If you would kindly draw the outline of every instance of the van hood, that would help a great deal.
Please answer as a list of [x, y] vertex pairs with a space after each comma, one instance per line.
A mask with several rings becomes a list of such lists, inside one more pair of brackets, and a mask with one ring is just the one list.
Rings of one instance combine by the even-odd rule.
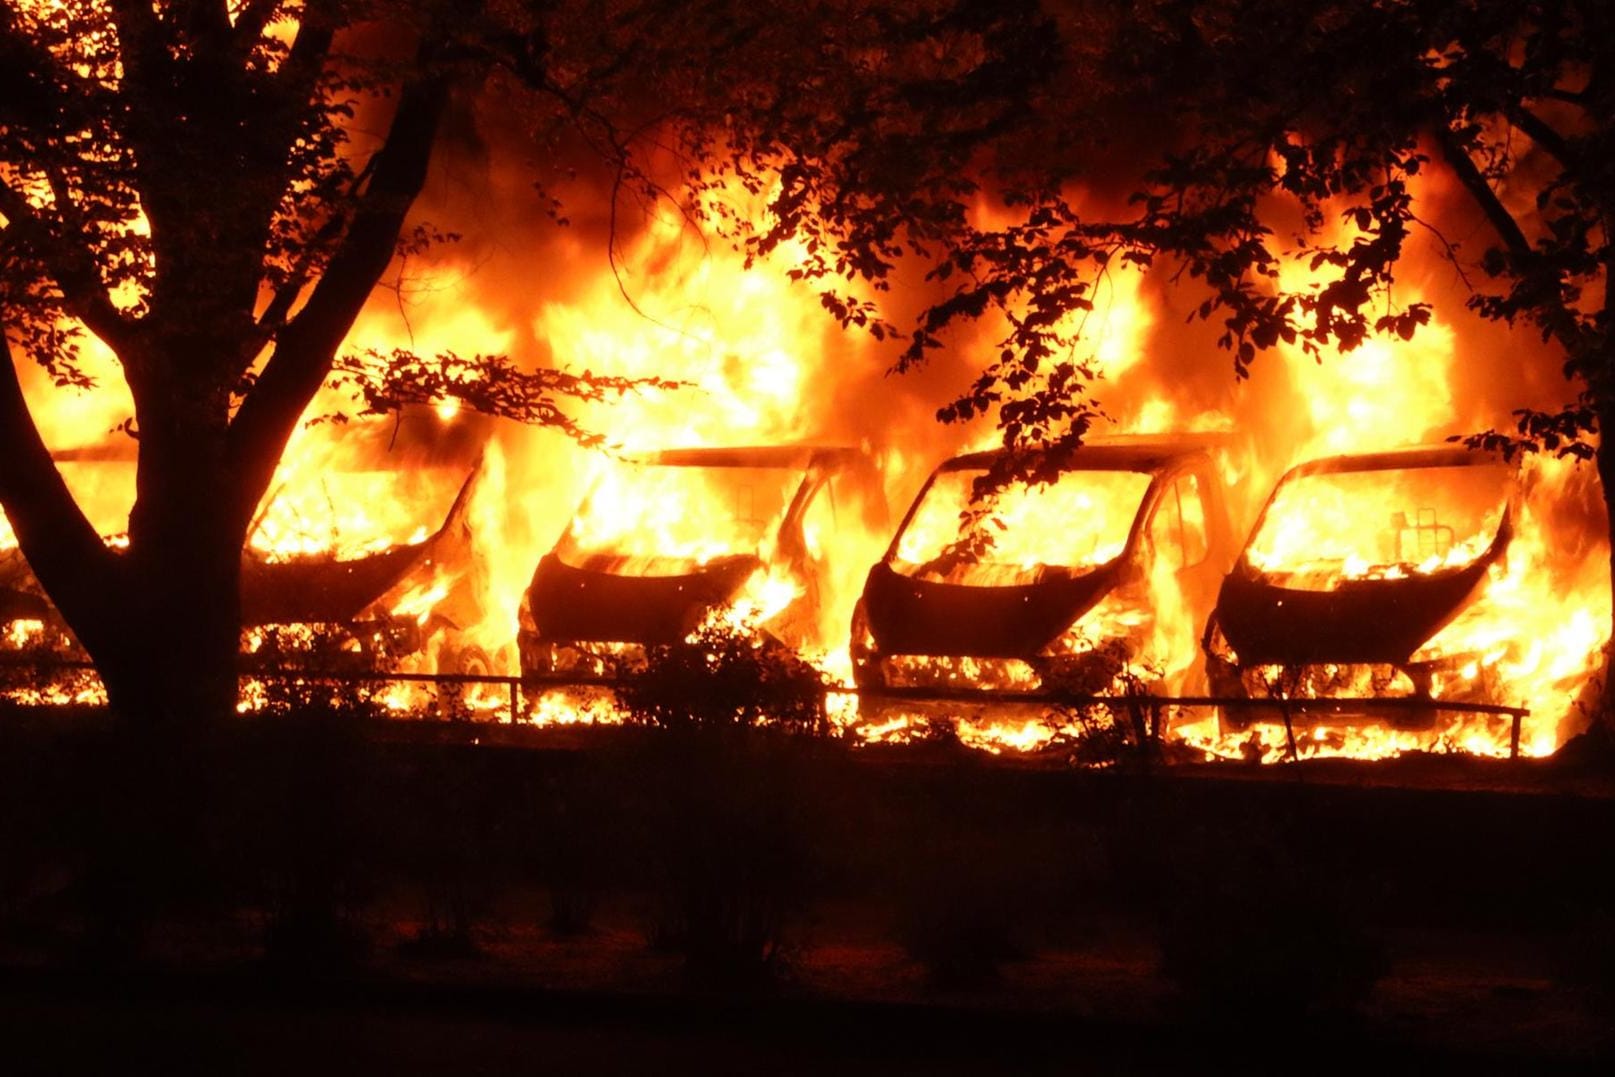
[[668, 576], [621, 575], [567, 565], [552, 552], [540, 560], [527, 594], [528, 608], [540, 636], [549, 640], [662, 644], [678, 642], [696, 628], [708, 611], [731, 600], [762, 563], [755, 555], [736, 555], [715, 559], [694, 572]]
[[1083, 575], [1008, 586], [975, 586], [917, 580], [897, 573], [884, 561], [871, 568], [863, 595], [868, 624], [879, 651], [886, 654], [1003, 657], [1034, 656], [1109, 593], [1123, 579], [1122, 563], [1119, 559]]

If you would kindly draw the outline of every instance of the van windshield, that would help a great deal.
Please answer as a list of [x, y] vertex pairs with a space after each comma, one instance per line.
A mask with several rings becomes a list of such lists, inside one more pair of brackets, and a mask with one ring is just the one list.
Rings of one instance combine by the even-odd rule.
[[972, 503], [974, 482], [987, 473], [982, 468], [940, 471], [932, 480], [898, 538], [890, 563], [895, 571], [913, 578], [982, 586], [1004, 586], [1031, 583], [1053, 576], [1070, 576], [1088, 573], [1122, 555], [1152, 478], [1151, 473], [1127, 470], [1076, 470], [1064, 472], [1054, 483], [1035, 485], [1013, 484]]
[[740, 555], [768, 557], [781, 523], [804, 476], [800, 468], [689, 466], [626, 461], [608, 468], [588, 493], [556, 547], [556, 555], [569, 566], [626, 575], [675, 575], [693, 572], [715, 560]]
[[1513, 471], [1505, 466], [1456, 465], [1409, 468], [1321, 471], [1294, 475], [1279, 484], [1245, 553], [1246, 563], [1268, 578], [1287, 587], [1305, 590], [1334, 590], [1346, 581], [1402, 578], [1464, 568], [1486, 553], [1499, 531], [1513, 481]]

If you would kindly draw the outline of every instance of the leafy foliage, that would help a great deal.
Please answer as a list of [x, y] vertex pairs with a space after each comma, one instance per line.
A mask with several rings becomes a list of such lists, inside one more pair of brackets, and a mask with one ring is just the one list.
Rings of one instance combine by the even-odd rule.
[[[131, 4], [7, 5], [0, 17], [0, 313], [8, 344], [66, 386], [84, 381], [73, 347], [89, 331], [114, 351], [133, 392], [142, 449], [173, 482], [145, 486], [125, 556], [102, 551], [31, 434], [21, 395], [0, 382], [0, 495], [48, 592], [98, 661], [132, 645], [117, 614], [133, 594], [159, 624], [232, 589], [233, 556], [278, 457], [313, 395], [335, 373], [371, 412], [441, 397], [581, 435], [563, 404], [631, 390], [623, 381], [521, 367], [518, 356], [341, 354], [341, 342], [388, 269], [456, 236], [408, 216], [448, 118], [479, 94], [498, 94], [541, 162], [535, 185], [585, 159], [605, 164], [611, 216], [669, 197], [694, 222], [760, 258], [793, 241], [830, 317], [895, 343], [896, 370], [925, 364], [961, 326], [984, 321], [999, 335], [977, 375], [938, 415], [948, 422], [995, 414], [1006, 446], [1049, 451], [1010, 458], [1014, 476], [1051, 473], [1101, 416], [1080, 338], [1106, 274], [1146, 266], [1196, 288], [1192, 316], [1213, 324], [1239, 378], [1280, 342], [1319, 356], [1383, 335], [1410, 338], [1432, 317], [1428, 306], [1399, 300], [1395, 283], [1410, 237], [1433, 226], [1421, 215], [1420, 184], [1437, 169], [1463, 190], [1494, 236], [1474, 250], [1438, 235], [1474, 288], [1469, 305], [1484, 318], [1532, 326], [1562, 349], [1572, 400], [1558, 412], [1520, 412], [1513, 430], [1477, 434], [1485, 447], [1592, 455], [1591, 438], [1615, 413], [1607, 270], [1615, 202], [1614, 12], [1597, 0], [1470, 0], [1456, 5], [1379, 0], [1145, 0], [1141, 3], [966, 0], [810, 0], [789, 6], [630, 0], [533, 4], [503, 0], [329, 0]], [[934, 298], [901, 324], [880, 300], [912, 277]], [[140, 583], [184, 567], [191, 596], [143, 595]], [[737, 186], [767, 204], [762, 218], [737, 212], [719, 195]], [[225, 601], [197, 640], [233, 636]], [[1312, 272], [1302, 285], [1280, 271], [1298, 261]]]
[[1154, 687], [1160, 678], [1160, 670], [1149, 665], [1133, 665], [1124, 654], [1117, 654], [1106, 676], [1106, 684], [1075, 687], [1076, 693], [1098, 693], [1108, 688], [1117, 690], [1115, 701], [1062, 706], [1057, 712], [1064, 732], [1055, 742], [1075, 765], [1093, 767], [1135, 766], [1146, 770], [1160, 758], [1167, 719], [1166, 706], [1155, 697]]
[[[1424, 5], [1372, 0], [1296, 5], [1277, 0], [1155, 0], [1141, 4], [926, 4], [900, 15], [879, 4], [848, 5], [849, 18], [817, 30], [791, 28], [819, 46], [809, 59], [782, 48], [779, 69], [818, 92], [788, 103], [759, 85], [724, 114], [724, 125], [683, 128], [681, 148], [700, 168], [697, 189], [735, 177], [770, 199], [767, 221], [716, 220], [758, 255], [793, 237], [806, 244], [800, 275], [824, 283], [826, 308], [844, 323], [903, 340], [895, 368], [924, 364], [960, 325], [987, 318], [1004, 328], [999, 348], [965, 392], [938, 412], [945, 422], [996, 413], [1005, 443], [1070, 450], [1101, 414], [1088, 396], [1096, 373], [1078, 344], [1096, 289], [1119, 266], [1152, 266], [1202, 290], [1192, 316], [1218, 324], [1237, 377], [1249, 376], [1260, 352], [1282, 342], [1314, 355], [1354, 349], [1377, 334], [1409, 339], [1432, 317], [1428, 304], [1397, 302], [1396, 275], [1412, 234], [1435, 229], [1421, 214], [1418, 183], [1434, 168], [1457, 180], [1496, 238], [1472, 250], [1435, 233], [1473, 287], [1470, 306], [1485, 318], [1532, 324], [1562, 347], [1579, 399], [1557, 413], [1520, 412], [1515, 433], [1478, 435], [1475, 444], [1585, 454], [1609, 398], [1606, 227], [1615, 198], [1610, 167], [1610, 11], [1593, 2]], [[880, 291], [918, 267], [939, 294], [909, 327], [893, 325], [852, 292], [859, 283]], [[1286, 284], [1279, 271], [1297, 260], [1312, 272], [1307, 284]]]
[[333, 362], [333, 386], [351, 389], [363, 403], [362, 415], [392, 415], [413, 404], [429, 404], [449, 400], [458, 401], [480, 413], [560, 430], [585, 446], [601, 444], [601, 435], [583, 428], [568, 413], [558, 397], [578, 402], [600, 401], [642, 390], [678, 389], [682, 384], [668, 379], [607, 377], [586, 371], [577, 374], [546, 368], [529, 372], [502, 355], [460, 356], [450, 351], [430, 358], [401, 348], [385, 353], [373, 350], [342, 355]]
[[644, 668], [628, 674], [617, 688], [618, 696], [633, 723], [668, 731], [715, 735], [734, 731], [775, 730], [821, 736], [827, 731], [823, 675], [791, 651], [749, 627], [737, 628], [709, 621], [681, 642], [650, 648]]
[[632, 722], [661, 731], [640, 756], [644, 783], [666, 808], [653, 836], [660, 893], [651, 937], [682, 952], [690, 975], [723, 986], [750, 985], [776, 977], [788, 950], [789, 928], [803, 904], [813, 875], [802, 768], [813, 746], [828, 732], [820, 673], [749, 626], [732, 627], [710, 621], [680, 643], [652, 648], [643, 669], [627, 674], [617, 693]]

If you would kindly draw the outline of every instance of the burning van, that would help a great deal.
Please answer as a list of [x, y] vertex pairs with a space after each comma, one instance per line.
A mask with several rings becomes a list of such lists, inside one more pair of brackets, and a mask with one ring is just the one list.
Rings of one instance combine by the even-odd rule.
[[[1336, 700], [1328, 707], [1297, 706], [1313, 719], [1381, 720], [1405, 726], [1429, 725], [1439, 709], [1417, 701], [1491, 703], [1499, 693], [1492, 672], [1508, 647], [1488, 621], [1485, 598], [1490, 582], [1502, 576], [1513, 531], [1518, 484], [1516, 470], [1494, 456], [1447, 445], [1314, 460], [1291, 469], [1277, 484], [1235, 566], [1224, 582], [1203, 637], [1212, 691], [1219, 696], [1283, 701]], [[1267, 716], [1273, 707], [1226, 708], [1222, 720], [1236, 727]]]
[[[464, 480], [437, 530], [355, 556], [336, 556], [331, 550], [267, 554], [250, 546], [242, 560], [241, 588], [243, 626], [250, 630], [288, 626], [324, 626], [339, 644], [363, 657], [363, 668], [380, 669], [393, 665], [397, 659], [437, 645], [442, 672], [464, 672], [455, 649], [444, 645], [439, 637], [454, 634], [461, 626], [454, 618], [469, 602], [465, 582], [472, 556], [469, 511], [480, 471], [475, 469]], [[250, 645], [263, 634], [249, 631], [249, 658], [255, 654]], [[282, 657], [271, 650], [267, 664], [272, 668]], [[373, 478], [377, 488], [384, 488], [381, 478]], [[248, 666], [261, 666], [265, 662], [249, 660]]]
[[871, 528], [873, 516], [884, 516], [880, 477], [871, 459], [860, 449], [841, 447], [775, 446], [679, 449], [613, 461], [592, 485], [554, 548], [538, 563], [522, 606], [519, 644], [525, 677], [607, 676], [642, 657], [645, 646], [679, 642], [711, 616], [728, 616], [737, 627], [748, 622], [793, 650], [821, 649], [828, 644], [824, 616], [835, 581], [829, 544], [840, 530]]
[[1209, 440], [1188, 436], [1085, 443], [1053, 483], [1012, 484], [988, 493], [982, 481], [1002, 458], [999, 452], [972, 453], [942, 463], [920, 492], [885, 555], [870, 571], [853, 621], [851, 647], [855, 683], [863, 690], [1046, 692], [1100, 694], [1114, 690], [1122, 673], [1181, 692], [1197, 681], [1196, 635], [1233, 555], [1226, 494]]
[[[468, 507], [478, 474], [454, 469], [443, 481], [447, 489], [459, 489], [439, 528], [402, 542], [380, 542], [373, 548], [351, 553], [330, 548], [265, 549], [254, 543], [243, 550], [240, 576], [242, 626], [247, 630], [245, 668], [273, 668], [285, 654], [261, 646], [266, 629], [296, 629], [288, 639], [295, 644], [313, 628], [328, 629], [347, 648], [357, 647], [374, 667], [422, 647], [436, 625], [392, 608], [387, 596], [404, 592], [412, 582], [464, 570], [469, 540]], [[85, 657], [34, 575], [18, 545], [0, 541], [0, 664], [10, 659], [82, 662]], [[132, 470], [132, 461], [120, 457], [62, 456], [57, 461], [80, 487], [117, 478], [118, 469]], [[381, 477], [358, 476], [369, 484], [380, 485]], [[87, 466], [92, 475], [73, 475]]]

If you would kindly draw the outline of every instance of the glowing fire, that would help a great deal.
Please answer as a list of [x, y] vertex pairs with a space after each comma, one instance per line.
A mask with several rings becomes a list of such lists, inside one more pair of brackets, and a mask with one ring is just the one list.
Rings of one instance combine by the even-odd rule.
[[1148, 475], [1135, 471], [1072, 471], [1048, 486], [1014, 486], [994, 493], [976, 506], [985, 519], [975, 530], [988, 547], [979, 555], [931, 568], [960, 537], [961, 516], [972, 510], [972, 486], [985, 473], [984, 469], [949, 471], [938, 475], [900, 537], [895, 562], [913, 574], [934, 575], [949, 582], [1006, 585], [1032, 581], [1048, 571], [1090, 569], [1115, 559], [1125, 547], [1138, 506], [1149, 484]]
[[799, 477], [785, 468], [689, 468], [630, 465], [608, 469], [572, 520], [562, 541], [566, 557], [581, 563], [607, 561], [618, 570], [640, 570], [647, 574], [670, 575], [706, 565], [717, 557], [766, 553]]
[[1493, 542], [1505, 507], [1509, 476], [1503, 468], [1447, 467], [1405, 472], [1358, 471], [1301, 475], [1281, 487], [1247, 548], [1247, 559], [1266, 576], [1283, 578], [1291, 585], [1327, 590], [1346, 580], [1407, 578], [1473, 563]]
[[[758, 563], [713, 615], [736, 627], [810, 617], [792, 637], [839, 686], [851, 684], [848, 628], [866, 569], [880, 558], [921, 477], [961, 447], [989, 448], [1001, 435], [987, 426], [952, 434], [929, 423], [937, 399], [908, 406], [907, 389], [872, 378], [869, 345], [827, 322], [817, 296], [788, 275], [804, 253], [786, 246], [755, 266], [692, 231], [684, 214], [662, 208], [624, 246], [615, 270], [586, 241], [550, 241], [560, 283], [544, 295], [510, 295], [519, 273], [472, 272], [469, 256], [413, 266], [404, 318], [393, 295], [378, 300], [353, 330], [354, 348], [501, 352], [578, 371], [688, 382], [579, 409], [581, 424], [606, 435], [606, 451], [585, 450], [550, 432], [505, 429], [451, 407], [411, 411], [397, 418], [311, 425], [297, 433], [253, 526], [248, 555], [264, 563], [349, 565], [418, 545], [424, 552], [365, 609], [344, 648], [386, 673], [462, 675], [465, 682], [384, 684], [378, 701], [396, 714], [444, 713], [545, 726], [621, 720], [607, 687], [518, 684], [521, 600], [544, 553], [622, 574], [673, 575], [744, 554]], [[1373, 474], [1310, 473], [1282, 487], [1245, 555], [1254, 571], [1311, 591], [1449, 573], [1482, 562], [1507, 511], [1513, 532], [1504, 555], [1486, 566], [1484, 592], [1425, 646], [1431, 702], [1486, 700], [1531, 711], [1519, 730], [1522, 754], [1547, 754], [1577, 728], [1577, 703], [1598, 671], [1609, 621], [1606, 540], [1595, 525], [1597, 493], [1589, 470], [1546, 459], [1524, 469], [1465, 467], [1412, 491]], [[1164, 300], [1141, 273], [1117, 267], [1061, 333], [1082, 332], [1072, 355], [1097, 373], [1096, 389], [1119, 434], [1225, 431], [1214, 451], [1237, 551], [1279, 476], [1301, 462], [1430, 442], [1497, 422], [1472, 365], [1458, 362], [1478, 329], [1438, 319], [1409, 341], [1372, 339], [1348, 355], [1323, 361], [1286, 349], [1248, 386], [1201, 393], [1184, 371], [1223, 364], [1221, 354], [1182, 346]], [[974, 557], [949, 560], [976, 471], [942, 475], [892, 551], [899, 571], [952, 583], [998, 587], [1093, 571], [1121, 554], [1151, 478], [1137, 471], [1074, 472], [1047, 489], [1006, 489], [982, 506], [991, 543]], [[1137, 641], [1099, 690], [1201, 694], [1203, 618], [1178, 579], [1183, 564], [1159, 557], [1134, 594], [1103, 602], [1039, 659], [1091, 653], [1107, 638]], [[110, 353], [89, 337], [84, 356], [100, 387], [88, 394], [60, 393], [24, 371], [29, 401], [68, 481], [98, 528], [110, 537], [124, 531], [133, 494], [132, 446], [111, 433], [133, 411]], [[677, 447], [860, 444], [885, 489], [809, 505], [794, 556], [829, 567], [810, 603], [802, 576], [782, 570], [778, 534], [800, 476], [750, 476], [746, 504], [735, 507], [733, 482], [643, 465], [644, 455]], [[1093, 715], [943, 698], [912, 707], [900, 697], [877, 716], [848, 691], [828, 700], [838, 724], [863, 743], [931, 736], [939, 720], [964, 744], [994, 752], [1056, 751], [1089, 733]], [[1167, 708], [1167, 738], [1214, 757], [1278, 759], [1289, 736], [1271, 717], [1331, 681], [1340, 695], [1412, 698], [1411, 685], [1370, 667], [1327, 669], [1305, 684], [1267, 666], [1250, 671], [1261, 719], [1244, 727], [1210, 705]], [[1295, 711], [1297, 754], [1378, 757], [1421, 748], [1507, 755], [1514, 739], [1511, 716], [1444, 711], [1420, 730]], [[1045, 674], [1019, 658], [903, 656], [893, 662], [893, 689], [930, 685], [1010, 693], [1046, 689]], [[44, 621], [22, 617], [3, 626], [5, 650], [25, 651], [49, 635]], [[74, 685], [27, 697], [38, 702], [94, 699]], [[987, 355], [1001, 328], [985, 323], [970, 350]], [[308, 418], [343, 410], [345, 399], [323, 395]], [[1418, 302], [1426, 291], [1413, 273], [1397, 299]], [[242, 708], [263, 706], [263, 682], [249, 682]], [[1208, 523], [1180, 514], [1175, 525], [1185, 536]], [[1303, 285], [1309, 270], [1297, 261], [1283, 283]], [[0, 516], [0, 556], [17, 544]], [[403, 642], [385, 653], [371, 642], [384, 632]], [[734, 194], [738, 212], [753, 212], [757, 200]]]

